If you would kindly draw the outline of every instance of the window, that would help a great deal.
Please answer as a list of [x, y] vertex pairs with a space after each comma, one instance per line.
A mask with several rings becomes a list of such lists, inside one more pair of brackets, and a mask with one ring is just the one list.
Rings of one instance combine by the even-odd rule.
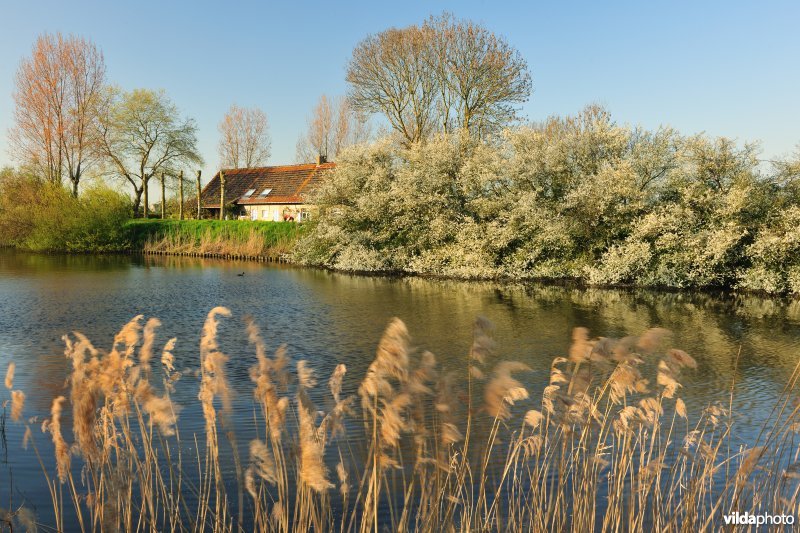
[[266, 188], [259, 194], [259, 198], [264, 198], [273, 190], [270, 188]]
[[253, 194], [255, 191], [255, 189], [250, 189], [246, 191], [242, 197], [244, 199], [250, 198]]

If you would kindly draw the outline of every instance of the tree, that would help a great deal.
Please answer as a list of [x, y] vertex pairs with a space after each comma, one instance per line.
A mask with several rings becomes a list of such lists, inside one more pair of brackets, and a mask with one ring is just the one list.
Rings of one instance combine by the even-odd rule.
[[433, 51], [424, 56], [432, 59], [432, 68], [435, 73], [440, 96], [438, 104], [440, 125], [446, 132], [456, 127], [481, 136], [508, 124], [517, 118], [516, 106], [527, 101], [533, 88], [526, 60], [504, 38], [496, 35], [484, 27], [470, 21], [455, 19], [451, 14], [444, 14], [439, 17], [431, 17], [423, 27]]
[[297, 161], [302, 162], [313, 162], [317, 156], [323, 156], [328, 160], [334, 160], [342, 150], [352, 145], [367, 141], [370, 135], [369, 124], [355, 110], [348, 99], [344, 97], [329, 98], [325, 95], [322, 95], [307, 121], [307, 133], [299, 138], [297, 145]]
[[437, 81], [430, 58], [425, 56], [431, 52], [426, 32], [416, 25], [401, 29], [392, 28], [376, 35], [371, 35], [356, 46], [347, 69], [346, 79], [350, 85], [350, 99], [356, 109], [365, 113], [382, 113], [395, 131], [399, 133], [406, 143], [413, 143], [426, 139], [435, 128], [435, 110], [434, 106], [437, 90]]
[[263, 111], [257, 108], [241, 108], [234, 104], [229, 109], [218, 126], [220, 135], [219, 148], [219, 155], [222, 168], [247, 168], [265, 165], [271, 153], [271, 142], [267, 117]]
[[134, 212], [138, 214], [140, 205], [144, 200], [144, 216], [148, 215], [148, 183], [151, 178], [162, 172], [169, 176], [175, 176], [183, 166], [203, 164], [197, 148], [196, 126], [194, 120], [181, 116], [178, 109], [163, 92], [144, 89], [138, 89], [131, 92], [112, 91], [109, 102], [99, 122], [99, 137], [109, 173], [128, 182], [134, 189]]
[[424, 141], [434, 132], [462, 129], [477, 137], [483, 137], [517, 118], [517, 106], [527, 101], [533, 88], [526, 61], [504, 38], [475, 23], [456, 19], [447, 13], [437, 17], [432, 17], [421, 26], [414, 25], [401, 29], [393, 28], [368, 37], [356, 46], [348, 66], [346, 78], [351, 87], [349, 95], [355, 108], [363, 113], [382, 113], [406, 144]]
[[66, 180], [70, 183], [73, 195], [77, 195], [80, 180], [98, 155], [95, 125], [104, 92], [105, 78], [105, 66], [102, 53], [88, 40], [73, 36], [65, 37], [59, 33], [41, 35], [34, 44], [31, 56], [22, 61], [16, 75], [14, 125], [9, 133], [12, 152], [16, 158], [54, 184]]
[[795, 151], [789, 158], [785, 158], [781, 160], [771, 161], [780, 183], [796, 192], [800, 181], [800, 142], [796, 147]]

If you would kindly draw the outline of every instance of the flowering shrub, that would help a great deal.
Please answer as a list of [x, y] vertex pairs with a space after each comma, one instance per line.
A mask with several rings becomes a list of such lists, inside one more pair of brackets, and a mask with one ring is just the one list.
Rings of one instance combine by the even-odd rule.
[[501, 136], [482, 143], [458, 133], [440, 136], [426, 143], [403, 147], [386, 139], [373, 144], [354, 147], [343, 153], [331, 178], [317, 191], [313, 201], [322, 209], [314, 227], [294, 250], [297, 261], [352, 271], [386, 271], [468, 278], [573, 278], [592, 284], [627, 284], [681, 288], [728, 287], [776, 292], [800, 292], [800, 197], [790, 185], [798, 164], [781, 162], [770, 174], [759, 162], [754, 144], [741, 146], [726, 138], [687, 137], [667, 128], [650, 131], [617, 125], [604, 109], [592, 105], [573, 117], [547, 119], [544, 123], [506, 130]]

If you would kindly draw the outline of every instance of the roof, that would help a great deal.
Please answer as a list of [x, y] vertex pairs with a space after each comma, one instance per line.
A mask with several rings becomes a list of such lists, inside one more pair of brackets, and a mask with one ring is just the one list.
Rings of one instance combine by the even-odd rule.
[[[226, 204], [247, 205], [286, 204], [304, 204], [304, 195], [314, 189], [324, 177], [325, 171], [335, 169], [335, 163], [324, 163], [322, 164], [306, 164], [221, 170], [224, 174], [226, 182], [225, 190]], [[201, 205], [205, 208], [220, 208], [220, 183], [219, 171], [204, 188], [201, 194]], [[254, 190], [249, 197], [244, 198], [245, 193]], [[267, 189], [271, 191], [265, 196], [261, 195]]]

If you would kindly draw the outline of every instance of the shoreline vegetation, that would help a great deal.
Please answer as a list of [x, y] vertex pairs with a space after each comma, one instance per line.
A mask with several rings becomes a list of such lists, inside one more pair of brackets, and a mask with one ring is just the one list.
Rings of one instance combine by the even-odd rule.
[[522, 282], [571, 283], [583, 286], [750, 292], [769, 295], [800, 296], [800, 154], [774, 161], [761, 161], [756, 145], [702, 135], [686, 136], [666, 127], [650, 130], [615, 123], [604, 108], [591, 105], [575, 116], [553, 117], [542, 123], [510, 127], [490, 138], [476, 138], [463, 131], [432, 136], [424, 142], [404, 144], [390, 137], [344, 149], [328, 179], [305, 200], [318, 208], [310, 221], [299, 224], [259, 221], [170, 220], [132, 219], [132, 203], [125, 195], [102, 186], [88, 187], [76, 199], [66, 188], [8, 169], [0, 173], [0, 245], [35, 251], [98, 252], [136, 252], [241, 259], [274, 260], [356, 274], [411, 275], [433, 278]]
[[[592, 338], [586, 328], [575, 328], [570, 349], [552, 362], [548, 383], [540, 397], [532, 398], [525, 378], [530, 369], [520, 362], [503, 360], [497, 352], [491, 322], [477, 318], [464, 369], [441, 368], [434, 354], [414, 347], [409, 331], [399, 318], [389, 322], [365, 375], [351, 377], [342, 363], [328, 376], [320, 376], [304, 360], [294, 361], [284, 345], [271, 354], [255, 321], [245, 317], [244, 331], [254, 351], [251, 372], [254, 422], [262, 428], [251, 442], [237, 442], [226, 354], [217, 337], [222, 320], [232, 320], [228, 308], [212, 308], [201, 331], [199, 371], [176, 371], [183, 364], [172, 355], [178, 339], [158, 339], [159, 319], [137, 316], [116, 335], [109, 351], [99, 350], [80, 332], [64, 337], [71, 370], [64, 395], [54, 398], [43, 427], [52, 443], [44, 442], [29, 425], [23, 444], [40, 459], [58, 530], [331, 531], [415, 530], [420, 531], [526, 530], [537, 531], [686, 531], [719, 527], [730, 511], [793, 521], [800, 496], [796, 436], [800, 428], [800, 409], [793, 400], [800, 367], [796, 367], [755, 442], [741, 445], [731, 404], [714, 404], [690, 413], [680, 396], [681, 380], [698, 366], [690, 355], [676, 347], [669, 331], [655, 328], [625, 339]], [[196, 376], [205, 427], [196, 436], [179, 432], [181, 407], [171, 397]], [[14, 363], [5, 374], [13, 423], [25, 424], [24, 391], [14, 389]], [[9, 523], [28, 524], [41, 520], [25, 507], [3, 515]], [[353, 446], [347, 435], [364, 432], [364, 446]], [[234, 462], [235, 468], [223, 467], [222, 456]]]
[[[133, 252], [286, 261], [295, 243], [307, 228], [302, 224], [261, 221], [175, 219], [133, 219], [133, 206], [130, 198], [120, 192], [101, 185], [85, 188], [77, 198], [66, 188], [8, 168], [0, 172], [0, 246], [31, 252], [82, 253], [122, 253]], [[170, 215], [176, 215], [176, 206], [171, 206]]]
[[287, 261], [296, 241], [306, 228], [301, 224], [263, 221], [173, 220], [132, 220], [126, 224], [125, 228], [130, 240], [130, 250], [147, 254], [181, 255], [207, 257], [217, 257], [266, 261]]

